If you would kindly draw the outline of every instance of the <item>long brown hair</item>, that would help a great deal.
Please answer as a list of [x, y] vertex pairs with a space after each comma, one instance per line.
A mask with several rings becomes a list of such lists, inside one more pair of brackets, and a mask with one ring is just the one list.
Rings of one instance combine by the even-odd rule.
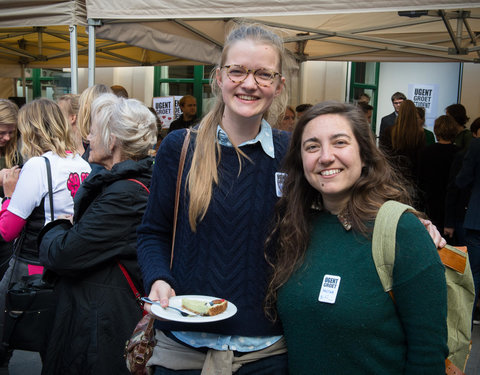
[[345, 209], [353, 230], [369, 237], [372, 228], [368, 224], [374, 220], [381, 205], [388, 200], [395, 200], [411, 204], [411, 199], [400, 178], [392, 169], [382, 153], [376, 146], [373, 134], [361, 110], [352, 105], [334, 102], [325, 102], [316, 105], [307, 111], [299, 120], [293, 133], [290, 146], [286, 156], [284, 169], [287, 174], [283, 189], [283, 196], [276, 205], [274, 227], [266, 242], [266, 257], [273, 269], [273, 275], [267, 291], [265, 306], [267, 315], [272, 319], [276, 318], [275, 306], [279, 289], [302, 263], [310, 238], [310, 226], [312, 207], [322, 208], [321, 194], [308, 183], [304, 175], [301, 153], [301, 146], [304, 129], [309, 122], [319, 116], [329, 114], [336, 114], [342, 116], [349, 122], [356, 140], [359, 144], [360, 156], [364, 166], [360, 177], [352, 187], [351, 197]]
[[[16, 104], [9, 100], [5, 99], [0, 99], [0, 124], [15, 124], [16, 129], [17, 128], [18, 112], [18, 108]], [[5, 159], [5, 163], [7, 168], [11, 168], [20, 162], [19, 158], [19, 154], [17, 150], [17, 129], [14, 133], [3, 149], [0, 149], [0, 154], [4, 155]]]
[[418, 123], [417, 114], [417, 110], [414, 103], [410, 100], [404, 100], [400, 107], [397, 119], [392, 129], [392, 146], [395, 151], [398, 151], [408, 153], [417, 149], [425, 144], [425, 137], [423, 129]]
[[[187, 177], [188, 188], [190, 196], [189, 211], [189, 221], [191, 228], [195, 232], [197, 223], [202, 220], [206, 213], [211, 200], [213, 185], [218, 183], [217, 167], [220, 162], [220, 145], [215, 141], [217, 126], [221, 121], [225, 106], [220, 89], [215, 78], [215, 70], [223, 66], [230, 48], [238, 41], [248, 40], [273, 46], [279, 55], [279, 68], [282, 75], [286, 69], [285, 65], [286, 55], [281, 38], [271, 30], [259, 24], [240, 24], [235, 27], [226, 38], [220, 62], [212, 72], [211, 79], [212, 90], [216, 98], [213, 109], [204, 117], [200, 124], [197, 135], [195, 149], [192, 159], [192, 164]], [[281, 94], [277, 96], [264, 116], [271, 124], [276, 123], [276, 119], [284, 112], [287, 100], [286, 90], [282, 90]], [[243, 154], [235, 145], [240, 162]]]

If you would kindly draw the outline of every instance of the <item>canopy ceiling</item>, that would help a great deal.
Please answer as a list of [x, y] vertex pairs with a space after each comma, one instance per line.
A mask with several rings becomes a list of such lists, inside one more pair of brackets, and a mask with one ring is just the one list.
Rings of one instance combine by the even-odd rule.
[[[334, 0], [277, 0], [251, 1], [185, 0], [64, 0], [0, 0], [0, 65], [5, 66], [52, 67], [70, 67], [70, 26], [78, 25], [78, 67], [88, 67], [88, 36], [85, 27], [89, 21], [101, 24], [96, 29], [96, 66], [128, 66], [214, 63], [218, 59], [227, 30], [234, 23], [243, 20], [261, 22], [276, 28], [298, 61], [319, 60], [348, 61], [451, 61], [478, 62], [480, 55], [479, 37], [480, 33], [480, 2], [447, 0], [374, 0], [368, 1]], [[415, 18], [399, 16], [398, 11], [425, 11], [423, 16]]]
[[[466, 1], [436, 1], [430, 0], [416, 1], [408, 0], [338, 1], [326, 0], [313, 2], [304, 0], [286, 0], [245, 1], [240, 5], [235, 1], [177, 0], [174, 5], [168, 0], [144, 0], [133, 2], [129, 0], [86, 0], [88, 18], [101, 20], [103, 25], [97, 29], [97, 35], [174, 55], [207, 63], [215, 62], [221, 50], [226, 30], [232, 22], [256, 21], [275, 27], [283, 37], [287, 48], [294, 53], [298, 61], [313, 60], [358, 61], [450, 61], [479, 62], [480, 2]], [[399, 15], [399, 11], [406, 12], [417, 11], [415, 15], [424, 14], [415, 18]]]
[[[78, 67], [88, 67], [88, 35], [86, 31], [87, 17], [85, 0], [51, 0], [47, 1], [39, 0], [32, 1], [22, 0], [0, 0], [0, 65], [4, 68], [13, 67], [18, 69], [2, 69], [0, 76], [4, 73], [9, 76], [13, 75], [20, 76], [20, 67], [24, 66], [34, 68], [61, 68], [70, 67], [70, 26], [77, 25], [77, 35]], [[112, 40], [96, 39], [96, 67], [157, 65], [162, 64], [187, 64], [189, 61], [159, 52]]]

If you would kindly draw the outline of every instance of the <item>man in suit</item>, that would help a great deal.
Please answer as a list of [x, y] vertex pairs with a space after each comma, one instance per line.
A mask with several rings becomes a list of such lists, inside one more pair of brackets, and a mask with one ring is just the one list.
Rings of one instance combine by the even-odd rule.
[[397, 92], [392, 95], [391, 100], [395, 111], [381, 119], [380, 129], [380, 133], [379, 136], [381, 137], [385, 130], [390, 127], [393, 126], [396, 120], [400, 106], [406, 98], [404, 94], [400, 92]]

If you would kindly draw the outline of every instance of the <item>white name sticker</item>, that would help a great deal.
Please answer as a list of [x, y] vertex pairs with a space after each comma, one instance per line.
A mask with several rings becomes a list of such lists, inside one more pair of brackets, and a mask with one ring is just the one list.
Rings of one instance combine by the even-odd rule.
[[321, 302], [333, 304], [335, 302], [339, 288], [341, 278], [340, 276], [330, 275], [326, 274], [323, 279], [321, 288], [318, 299]]
[[277, 197], [282, 197], [282, 193], [284, 182], [287, 176], [287, 174], [285, 173], [277, 172], [275, 173], [275, 177], [276, 193]]

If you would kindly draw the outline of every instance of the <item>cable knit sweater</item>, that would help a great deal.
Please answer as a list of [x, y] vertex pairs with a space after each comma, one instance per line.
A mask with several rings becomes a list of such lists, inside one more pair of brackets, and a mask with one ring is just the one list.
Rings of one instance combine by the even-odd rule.
[[204, 219], [198, 224], [196, 233], [191, 231], [188, 220], [188, 195], [185, 191], [185, 180], [190, 168], [195, 138], [193, 134], [185, 164], [181, 188], [173, 267], [169, 270], [173, 221], [174, 199], [178, 164], [185, 131], [174, 131], [164, 139], [156, 157], [149, 200], [142, 224], [138, 228], [138, 256], [144, 279], [145, 286], [148, 292], [153, 282], [160, 279], [167, 281], [178, 295], [193, 294], [213, 296], [226, 299], [234, 303], [238, 309], [237, 314], [229, 319], [209, 324], [197, 325], [157, 321], [158, 329], [198, 331], [232, 335], [252, 336], [281, 334], [280, 326], [269, 321], [264, 315], [263, 304], [269, 269], [264, 257], [264, 242], [273, 213], [273, 207], [277, 200], [275, 185], [275, 173], [279, 170], [289, 142], [289, 133], [273, 129], [275, 159], [266, 155], [259, 143], [242, 146], [242, 150], [252, 161], [243, 158], [240, 175], [238, 158], [234, 148], [221, 146], [221, 161], [218, 168], [219, 184], [214, 186], [210, 205]]

